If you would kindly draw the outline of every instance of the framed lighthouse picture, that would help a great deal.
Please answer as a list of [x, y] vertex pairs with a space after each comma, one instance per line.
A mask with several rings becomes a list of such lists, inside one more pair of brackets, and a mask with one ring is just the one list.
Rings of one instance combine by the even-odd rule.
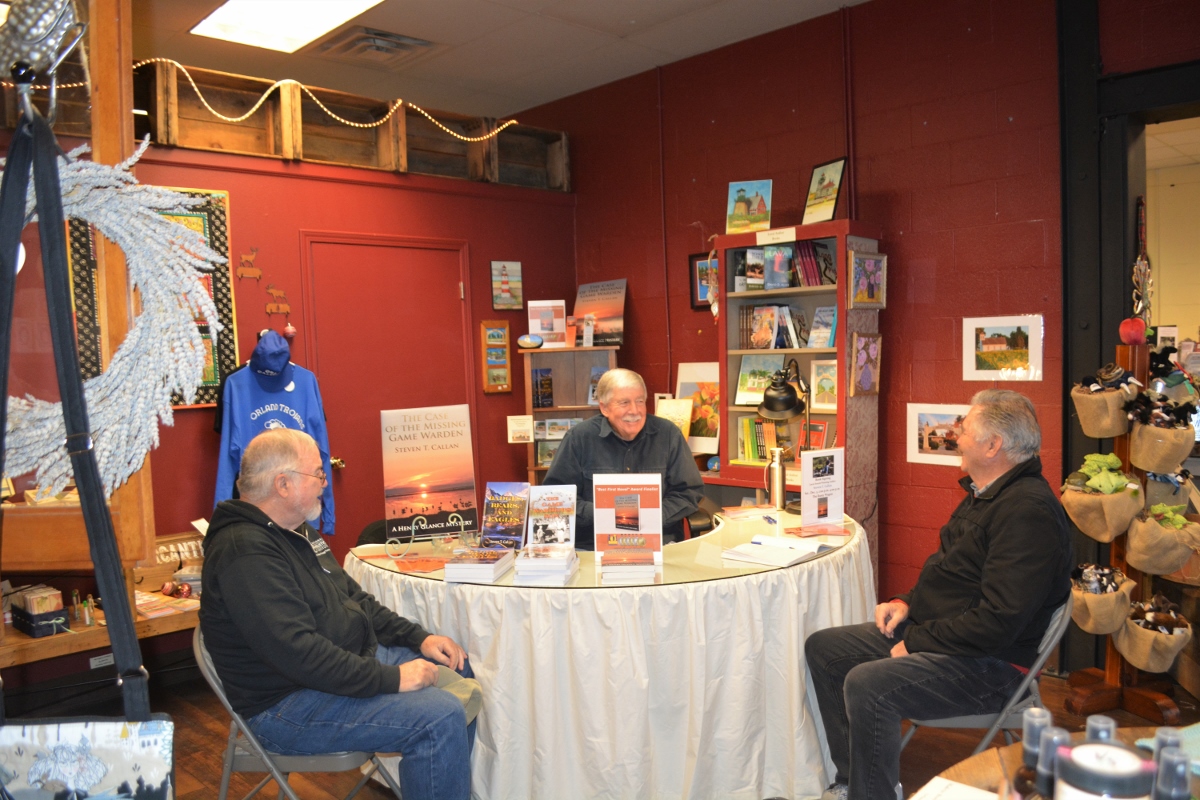
[[491, 261], [492, 301], [493, 310], [519, 310], [523, 308], [523, 299], [521, 271], [521, 262], [511, 261]]

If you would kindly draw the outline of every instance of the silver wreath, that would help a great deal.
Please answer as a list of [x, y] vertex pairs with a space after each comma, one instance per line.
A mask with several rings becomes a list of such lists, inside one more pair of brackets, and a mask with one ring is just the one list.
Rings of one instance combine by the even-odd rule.
[[[64, 216], [84, 220], [121, 248], [126, 257], [129, 287], [140, 292], [141, 310], [104, 373], [84, 383], [94, 447], [106, 498], [141, 467], [149, 450], [159, 445], [158, 424], [173, 425], [171, 394], [178, 391], [190, 404], [203, 377], [206, 349], [194, 320], [199, 316], [210, 321], [215, 334], [220, 328], [215, 307], [196, 271], [210, 271], [227, 260], [209, 248], [200, 234], [161, 215], [186, 210], [207, 201], [168, 190], [139, 184], [130, 170], [149, 145], [148, 137], [130, 159], [112, 167], [77, 158], [89, 148], [84, 144], [60, 159], [59, 166]], [[40, 491], [60, 492], [72, 476], [71, 464], [63, 441], [66, 433], [60, 405], [28, 396], [9, 398], [5, 475], [21, 475], [35, 469]], [[27, 215], [35, 210], [32, 181], [27, 199]]]

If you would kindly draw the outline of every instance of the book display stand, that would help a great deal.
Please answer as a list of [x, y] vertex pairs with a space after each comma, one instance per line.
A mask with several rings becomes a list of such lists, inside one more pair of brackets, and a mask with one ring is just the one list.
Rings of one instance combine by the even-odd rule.
[[552, 451], [561, 439], [570, 420], [584, 419], [600, 413], [599, 405], [589, 402], [594, 384], [593, 377], [615, 367], [617, 346], [551, 348], [523, 350], [526, 412], [534, 418], [534, 441], [527, 446], [527, 462], [528, 482], [533, 485], [540, 484], [549, 468]]
[[[840, 219], [808, 225], [715, 237], [715, 246], [719, 260], [723, 287], [718, 349], [720, 376], [720, 474], [704, 473], [706, 484], [764, 489], [766, 458], [748, 458], [746, 420], [753, 430], [763, 386], [739, 386], [739, 376], [751, 366], [773, 358], [772, 373], [794, 359], [806, 384], [812, 381], [814, 361], [827, 370], [830, 363], [836, 361], [836, 376], [831, 389], [827, 371], [819, 380], [823, 393], [810, 395], [812, 426], [824, 433], [823, 446], [846, 448], [846, 513], [863, 522], [872, 541], [876, 540], [876, 523], [870, 518], [877, 494], [879, 384], [876, 378], [874, 391], [851, 394], [849, 353], [854, 336], [879, 334], [879, 308], [850, 307], [847, 277], [849, 253], [877, 253], [880, 228], [852, 220]], [[757, 251], [768, 248], [790, 248], [794, 255], [795, 273], [791, 287], [774, 289], [741, 289], [747, 279], [738, 275], [740, 265], [759, 261]], [[808, 329], [810, 347], [757, 347], [752, 322], [757, 311], [760, 320], [774, 313], [760, 309], [786, 306], [793, 325]], [[778, 428], [786, 440], [780, 444], [794, 449], [806, 441], [801, 416]], [[788, 460], [786, 491], [799, 493], [799, 464]], [[795, 344], [790, 338], [775, 338], [772, 343]], [[815, 252], [817, 265], [814, 272], [809, 256]], [[756, 388], [758, 400], [746, 396]]]
[[[1153, 721], [1158, 725], [1178, 725], [1181, 713], [1173, 700], [1160, 690], [1170, 688], [1167, 681], [1139, 684], [1139, 670], [1125, 659], [1115, 647], [1111, 637], [1107, 637], [1105, 666], [1103, 670], [1092, 668], [1074, 671], [1068, 680], [1073, 689], [1063, 704], [1072, 714], [1089, 715], [1119, 708]], [[1149, 345], [1121, 345], [1116, 347], [1116, 364], [1134, 376], [1144, 386], [1148, 385]], [[1126, 561], [1127, 536], [1119, 536], [1111, 542], [1109, 560], [1111, 566], [1121, 569], [1126, 576], [1138, 583], [1141, 599], [1151, 596], [1150, 577], [1129, 566]], [[1124, 470], [1136, 476], [1145, 485], [1145, 473], [1130, 463], [1130, 434], [1126, 433], [1113, 439], [1113, 453], [1121, 459]]]

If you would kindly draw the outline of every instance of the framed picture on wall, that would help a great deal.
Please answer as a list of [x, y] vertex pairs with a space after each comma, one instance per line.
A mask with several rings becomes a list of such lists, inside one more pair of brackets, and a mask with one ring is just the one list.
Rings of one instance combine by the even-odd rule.
[[996, 317], [964, 318], [962, 351], [963, 363], [963, 381], [1041, 381], [1043, 365], [1043, 318], [1040, 314]]
[[484, 393], [512, 392], [511, 377], [509, 323], [504, 320], [485, 320], [480, 323], [481, 329], [482, 374], [483, 388]]
[[848, 254], [848, 289], [847, 308], [882, 309], [886, 307], [887, 271], [887, 256], [879, 253], [864, 253], [851, 250]]
[[691, 305], [693, 309], [705, 309], [709, 308], [712, 296], [711, 289], [716, 284], [718, 260], [714, 258], [710, 259], [708, 253], [689, 255], [689, 281], [691, 289]]
[[836, 413], [837, 409], [838, 386], [837, 373], [837, 360], [820, 360], [814, 359], [810, 364], [810, 371], [811, 411], [815, 413]]
[[880, 381], [881, 343], [882, 338], [881, 334], [867, 334], [854, 332], [851, 337], [850, 357], [851, 361], [851, 378], [849, 392], [850, 397], [879, 394]]
[[511, 261], [491, 261], [492, 301], [493, 310], [518, 310], [523, 308], [523, 287], [521, 273], [521, 262]]
[[832, 220], [836, 212], [846, 161], [845, 157], [814, 166], [810, 180], [802, 224], [808, 224]]
[[970, 409], [970, 405], [908, 403], [907, 408], [907, 445], [906, 452], [907, 462], [961, 466], [961, 456], [957, 444], [962, 431], [962, 422]]

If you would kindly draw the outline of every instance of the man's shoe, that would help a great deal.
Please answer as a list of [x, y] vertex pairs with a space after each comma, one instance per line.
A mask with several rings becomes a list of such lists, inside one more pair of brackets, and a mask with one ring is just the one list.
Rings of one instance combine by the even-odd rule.
[[829, 786], [821, 795], [821, 800], [848, 800], [848, 786], [835, 783]]
[[905, 800], [905, 797], [901, 783], [897, 783], [895, 789], [896, 787], [896, 794], [897, 800]]

